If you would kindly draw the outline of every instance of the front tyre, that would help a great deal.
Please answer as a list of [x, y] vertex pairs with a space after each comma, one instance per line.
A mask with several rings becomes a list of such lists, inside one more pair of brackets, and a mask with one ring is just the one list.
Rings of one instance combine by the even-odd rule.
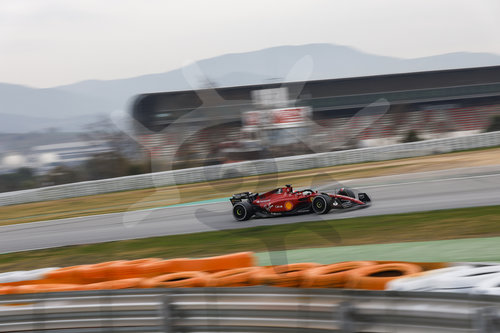
[[252, 206], [249, 202], [245, 201], [241, 201], [243, 202], [236, 203], [233, 207], [233, 214], [234, 218], [238, 221], [245, 221], [250, 219], [254, 214], [254, 210]]
[[323, 194], [322, 194], [315, 197], [314, 198], [312, 202], [312, 208], [315, 214], [325, 214], [329, 212], [332, 207], [332, 199], [329, 195]]

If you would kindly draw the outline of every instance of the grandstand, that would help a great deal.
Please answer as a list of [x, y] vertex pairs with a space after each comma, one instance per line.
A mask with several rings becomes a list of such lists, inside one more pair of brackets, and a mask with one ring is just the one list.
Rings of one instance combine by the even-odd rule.
[[[218, 147], [243, 139], [243, 116], [246, 112], [265, 109], [255, 99], [256, 92], [272, 91], [285, 87], [289, 97], [286, 106], [306, 106], [312, 110], [312, 127], [307, 133], [317, 149], [324, 151], [398, 143], [412, 129], [420, 137], [426, 139], [465, 135], [484, 131], [490, 123], [492, 116], [500, 114], [500, 66], [486, 67], [421, 72], [302, 82], [278, 83], [187, 91], [179, 91], [141, 95], [135, 100], [132, 110], [133, 117], [147, 129], [136, 128], [139, 136], [154, 158], [161, 159], [199, 161], [189, 166], [199, 165], [207, 156], [219, 158], [222, 163], [225, 159], [217, 154]], [[368, 105], [385, 98], [391, 107], [382, 117], [376, 117], [368, 112], [358, 113]], [[311, 152], [306, 145], [291, 150], [277, 144], [278, 148], [268, 150], [275, 156], [282, 154], [298, 154]], [[214, 96], [214, 90], [221, 98]]]

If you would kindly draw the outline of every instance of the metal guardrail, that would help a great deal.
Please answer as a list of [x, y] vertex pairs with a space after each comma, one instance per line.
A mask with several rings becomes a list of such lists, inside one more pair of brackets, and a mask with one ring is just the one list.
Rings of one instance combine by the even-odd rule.
[[0, 297], [0, 332], [50, 332], [55, 333], [132, 332], [136, 333], [171, 332], [308, 332], [316, 333], [337, 331], [342, 332], [441, 332], [500, 332], [500, 296], [470, 295], [465, 294], [344, 290], [334, 289], [304, 289], [261, 287], [242, 288], [219, 288], [163, 289], [78, 292], [23, 295], [8, 295]]
[[430, 140], [379, 147], [358, 149], [269, 159], [186, 169], [91, 181], [20, 191], [0, 193], [0, 206], [61, 199], [74, 197], [148, 188], [200, 182], [242, 176], [249, 176], [280, 172], [293, 171], [338, 165], [405, 158], [479, 148], [496, 146], [500, 146], [500, 131], [454, 138]]

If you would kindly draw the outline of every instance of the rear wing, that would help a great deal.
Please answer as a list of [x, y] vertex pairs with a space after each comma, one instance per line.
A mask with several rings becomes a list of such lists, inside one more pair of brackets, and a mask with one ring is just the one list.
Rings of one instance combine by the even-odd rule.
[[234, 194], [230, 199], [230, 200], [233, 206], [237, 203], [240, 202], [245, 199], [251, 202], [258, 196], [258, 193], [244, 192], [236, 194]]

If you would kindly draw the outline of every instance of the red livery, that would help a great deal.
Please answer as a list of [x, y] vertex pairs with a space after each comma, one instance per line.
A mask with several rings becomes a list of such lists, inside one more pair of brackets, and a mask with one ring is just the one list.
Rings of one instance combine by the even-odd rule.
[[233, 206], [233, 215], [237, 221], [244, 221], [249, 219], [253, 216], [264, 217], [301, 214], [306, 213], [327, 214], [332, 208], [343, 209], [357, 207], [366, 207], [370, 205], [371, 200], [367, 194], [358, 192], [348, 188], [340, 188], [335, 190], [332, 194], [315, 191], [309, 189], [298, 191], [294, 191], [290, 184], [284, 187], [275, 189], [262, 194], [246, 192], [235, 194], [230, 200]]

